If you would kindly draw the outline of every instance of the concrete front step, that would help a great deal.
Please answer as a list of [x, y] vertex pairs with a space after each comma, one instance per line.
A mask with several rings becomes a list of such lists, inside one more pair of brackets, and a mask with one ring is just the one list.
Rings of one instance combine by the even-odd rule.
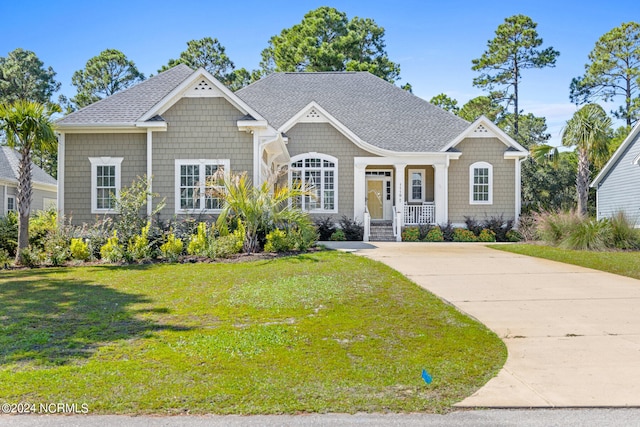
[[384, 224], [376, 225], [372, 224], [370, 228], [370, 232], [369, 241], [397, 241], [393, 233], [393, 229], [391, 225]]

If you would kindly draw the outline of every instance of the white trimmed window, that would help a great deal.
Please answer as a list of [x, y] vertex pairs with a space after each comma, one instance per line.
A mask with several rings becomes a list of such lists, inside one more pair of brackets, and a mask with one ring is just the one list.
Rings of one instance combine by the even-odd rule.
[[337, 212], [338, 208], [337, 203], [338, 197], [337, 166], [337, 159], [334, 157], [317, 153], [306, 153], [292, 158], [289, 170], [289, 184], [293, 186], [298, 185], [304, 185], [311, 191], [312, 195], [301, 197], [296, 200], [296, 205], [302, 209], [307, 211], [320, 212]]
[[486, 162], [476, 162], [471, 165], [469, 170], [470, 186], [470, 204], [492, 204], [493, 176], [492, 165]]
[[17, 211], [16, 200], [14, 196], [7, 196], [6, 207], [7, 212], [12, 211]]
[[223, 190], [223, 186], [216, 184], [216, 177], [222, 172], [226, 178], [230, 169], [230, 159], [179, 159], [175, 161], [175, 213], [219, 213], [223, 206], [223, 200], [215, 195]]
[[91, 165], [91, 213], [111, 213], [115, 212], [116, 206], [116, 201], [119, 195], [121, 184], [121, 169], [122, 157], [94, 157], [89, 158]]
[[421, 169], [408, 169], [409, 183], [409, 202], [423, 202], [425, 199], [425, 171]]

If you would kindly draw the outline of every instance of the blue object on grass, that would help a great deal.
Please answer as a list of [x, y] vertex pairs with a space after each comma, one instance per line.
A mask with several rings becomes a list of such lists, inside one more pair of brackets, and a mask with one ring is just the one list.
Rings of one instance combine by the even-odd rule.
[[422, 372], [422, 377], [426, 384], [430, 384], [432, 382], [432, 378], [424, 368]]

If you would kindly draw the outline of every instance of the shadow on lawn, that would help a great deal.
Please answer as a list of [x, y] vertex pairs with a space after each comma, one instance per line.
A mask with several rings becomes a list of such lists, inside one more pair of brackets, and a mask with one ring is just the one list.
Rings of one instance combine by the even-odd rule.
[[90, 357], [98, 347], [110, 342], [148, 336], [158, 330], [187, 330], [187, 327], [162, 325], [151, 320], [136, 318], [137, 314], [167, 313], [169, 309], [158, 307], [135, 309], [131, 305], [151, 302], [146, 296], [121, 292], [103, 285], [66, 279], [61, 280], [36, 272], [26, 280], [6, 281], [0, 285], [0, 365], [24, 362], [32, 362], [43, 365], [61, 365]]

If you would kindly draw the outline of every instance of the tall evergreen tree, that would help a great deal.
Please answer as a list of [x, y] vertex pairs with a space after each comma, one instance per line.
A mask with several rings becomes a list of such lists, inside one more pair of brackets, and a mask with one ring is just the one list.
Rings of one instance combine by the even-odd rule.
[[98, 55], [88, 60], [84, 69], [76, 71], [72, 77], [72, 83], [77, 89], [77, 95], [70, 100], [77, 108], [81, 108], [129, 87], [145, 79], [145, 77], [137, 68], [134, 62], [130, 60], [121, 52], [115, 49], [108, 49], [103, 51]]
[[385, 47], [384, 36], [386, 32], [371, 19], [355, 17], [349, 21], [345, 13], [331, 7], [323, 6], [306, 14], [300, 23], [284, 30], [278, 35], [271, 37], [268, 46], [262, 53], [261, 67], [265, 73], [277, 71], [367, 71], [390, 82], [398, 81], [400, 70], [399, 65], [389, 60]]
[[640, 117], [640, 25], [636, 22], [628, 22], [614, 28], [602, 36], [596, 43], [594, 49], [588, 54], [589, 61], [585, 66], [585, 75], [573, 79], [570, 86], [570, 99], [577, 104], [581, 104], [601, 99], [606, 102], [622, 97], [624, 101], [618, 110], [612, 112], [616, 118], [625, 120], [627, 126], [632, 126]]
[[513, 104], [514, 124], [514, 129], [516, 136], [519, 131], [519, 87], [521, 82], [523, 69], [554, 67], [559, 53], [551, 47], [541, 50], [537, 50], [543, 43], [536, 30], [537, 25], [530, 17], [523, 15], [515, 15], [505, 19], [504, 23], [499, 25], [496, 31], [496, 37], [487, 43], [488, 48], [480, 58], [472, 60], [472, 70], [481, 72], [481, 75], [473, 80], [473, 85], [491, 91], [498, 90], [502, 93], [502, 99], [509, 105]]
[[7, 57], [0, 57], [0, 102], [9, 103], [19, 99], [29, 101], [38, 102], [44, 104], [50, 102], [52, 95], [60, 89], [61, 84], [55, 80], [55, 73], [52, 67], [45, 67], [43, 62], [38, 58], [34, 52], [25, 50], [19, 48], [9, 53]]

